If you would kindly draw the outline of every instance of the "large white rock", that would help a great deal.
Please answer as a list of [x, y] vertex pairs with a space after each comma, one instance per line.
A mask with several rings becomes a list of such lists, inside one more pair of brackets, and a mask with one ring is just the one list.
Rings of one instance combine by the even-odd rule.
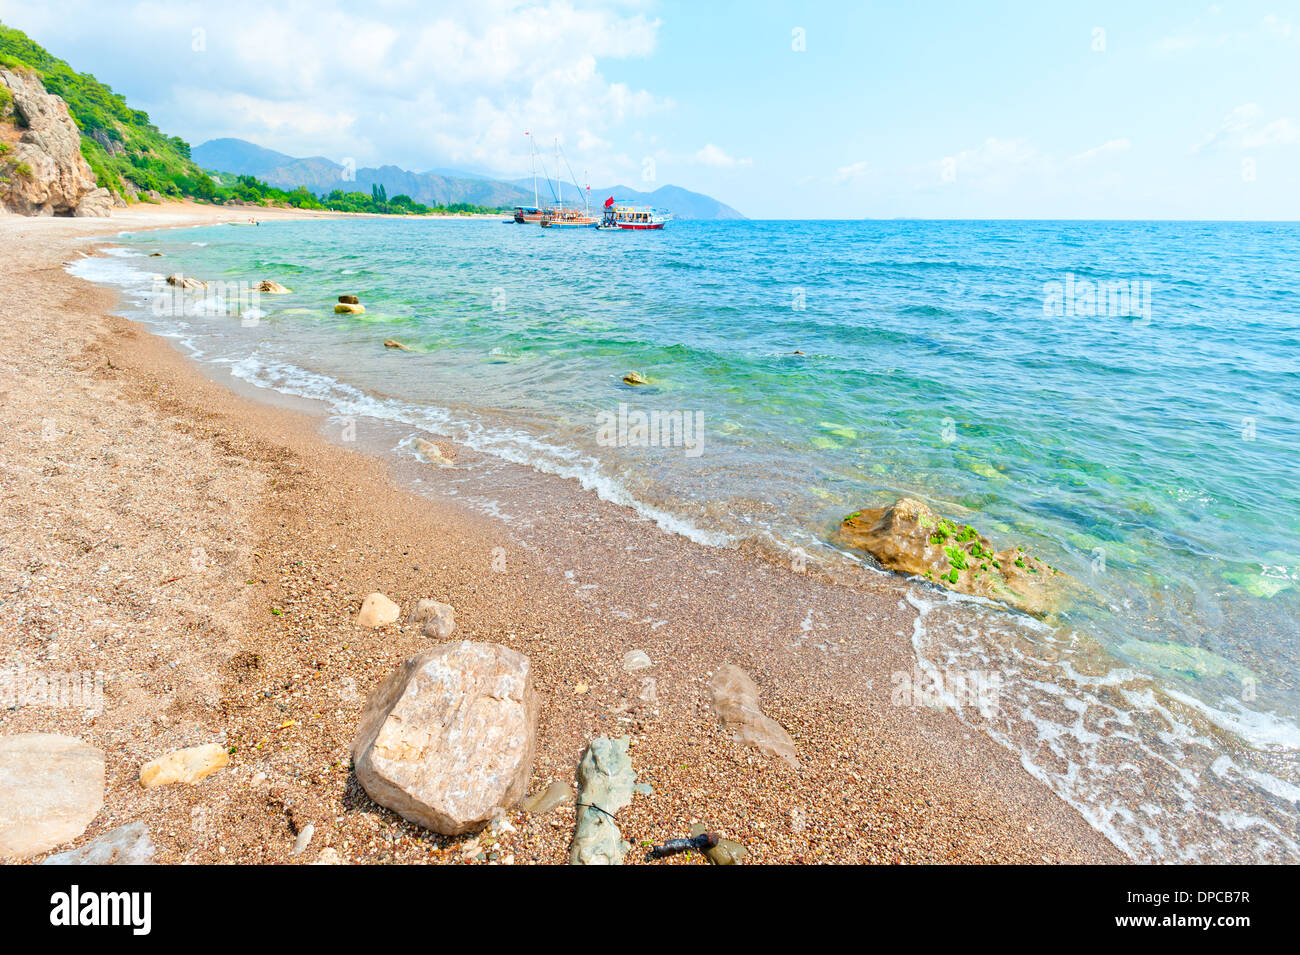
[[524, 795], [534, 759], [539, 704], [528, 657], [498, 644], [456, 640], [408, 659], [369, 696], [352, 750], [357, 778], [373, 800], [412, 821], [449, 836], [480, 829], [497, 809], [514, 807]]
[[96, 816], [103, 804], [105, 773], [104, 752], [74, 737], [51, 734], [30, 733], [0, 738], [0, 857], [27, 858], [68, 842], [79, 836]]
[[[81, 134], [63, 99], [46, 91], [37, 74], [20, 69], [0, 68], [0, 87], [10, 94], [12, 115], [6, 118], [22, 130], [19, 140], [4, 157], [8, 173], [0, 187], [0, 210], [39, 216], [85, 214], [94, 215], [107, 214], [107, 192], [100, 193], [78, 213], [86, 196], [96, 191], [96, 178], [81, 152]], [[21, 166], [28, 170], [24, 175], [15, 171]]]

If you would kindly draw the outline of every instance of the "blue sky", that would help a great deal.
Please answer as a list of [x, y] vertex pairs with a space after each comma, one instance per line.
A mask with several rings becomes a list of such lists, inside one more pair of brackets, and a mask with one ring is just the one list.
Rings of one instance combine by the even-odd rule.
[[0, 18], [126, 95], [165, 130], [193, 141], [235, 135], [290, 153], [417, 168], [467, 167], [512, 178], [528, 174], [526, 128], [545, 142], [559, 136], [575, 168], [597, 185], [619, 182], [642, 189], [669, 183], [712, 194], [753, 217], [1300, 218], [1300, 5], [1293, 3], [793, 3], [555, 2], [377, 0], [371, 3], [228, 1], [121, 3], [0, 0]]

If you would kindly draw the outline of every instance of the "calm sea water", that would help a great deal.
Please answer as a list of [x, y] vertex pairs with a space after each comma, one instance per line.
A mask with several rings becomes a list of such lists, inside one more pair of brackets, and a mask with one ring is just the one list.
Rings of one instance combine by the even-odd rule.
[[[485, 221], [328, 220], [136, 234], [107, 262], [79, 264], [81, 273], [133, 289], [138, 313], [244, 381], [327, 401], [338, 415], [402, 422], [575, 480], [706, 544], [753, 538], [820, 556], [844, 513], [911, 494], [987, 532], [1000, 547], [1018, 542], [1084, 583], [1088, 596], [1046, 628], [1002, 611], [966, 628], [950, 626], [944, 647], [922, 626], [916, 649], [950, 665], [997, 662], [1051, 688], [1054, 716], [1028, 696], [1018, 723], [987, 727], [1135, 858], [1155, 859], [1239, 857], [1300, 861], [1300, 686], [1300, 226], [1294, 224], [1018, 222], [676, 222], [660, 234], [563, 233]], [[295, 292], [262, 297], [243, 320], [217, 310], [182, 316], [159, 314], [148, 279], [156, 269], [233, 282], [274, 278]], [[1190, 826], [1176, 808], [1140, 796], [1118, 799], [1129, 744], [1169, 771]], [[631, 422], [653, 410], [701, 426], [672, 447], [620, 443], [619, 408]], [[360, 295], [365, 316], [334, 315], [331, 306], [339, 293]], [[1064, 648], [1050, 654], [1007, 653], [1018, 640]], [[944, 595], [918, 590], [923, 619]], [[621, 378], [634, 369], [650, 384], [631, 388]]]

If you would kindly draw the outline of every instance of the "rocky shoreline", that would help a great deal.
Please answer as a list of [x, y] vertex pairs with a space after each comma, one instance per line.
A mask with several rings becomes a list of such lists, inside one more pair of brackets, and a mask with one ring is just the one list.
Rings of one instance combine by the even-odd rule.
[[[102, 806], [82, 797], [83, 831], [23, 857], [36, 862], [59, 850], [166, 863], [485, 863], [646, 862], [642, 848], [715, 835], [711, 848], [668, 855], [654, 864], [814, 862], [1122, 862], [1120, 854], [997, 744], [972, 732], [948, 711], [890, 704], [890, 674], [911, 669], [911, 610], [896, 581], [852, 589], [743, 553], [714, 551], [674, 537], [553, 477], [528, 478], [508, 506], [528, 520], [497, 521], [406, 490], [381, 461], [327, 444], [312, 416], [246, 401], [205, 377], [164, 342], [112, 313], [112, 295], [67, 276], [62, 267], [97, 231], [91, 222], [0, 218], [0, 241], [14, 264], [13, 295], [28, 308], [3, 331], [7, 357], [0, 389], [12, 432], [3, 484], [6, 534], [0, 586], [11, 622], [0, 665], [39, 674], [101, 674], [99, 701], [25, 703], [0, 710], [0, 738], [49, 733], [76, 739], [81, 797], [102, 772]], [[495, 796], [443, 833], [382, 795], [373, 741], [358, 731], [373, 711], [377, 739], [394, 712], [377, 703], [400, 669], [456, 646], [493, 647], [493, 660], [524, 658], [536, 704], [531, 757], [511, 760]], [[121, 213], [130, 229], [209, 221], [232, 213], [193, 206]], [[379, 627], [357, 623], [368, 596], [378, 591], [399, 606]], [[430, 599], [454, 609], [454, 634], [444, 611], [408, 612]], [[534, 724], [521, 689], [519, 732]], [[448, 764], [487, 773], [463, 752]], [[14, 798], [0, 791], [0, 829]], [[443, 480], [463, 479], [450, 465], [434, 469]]]

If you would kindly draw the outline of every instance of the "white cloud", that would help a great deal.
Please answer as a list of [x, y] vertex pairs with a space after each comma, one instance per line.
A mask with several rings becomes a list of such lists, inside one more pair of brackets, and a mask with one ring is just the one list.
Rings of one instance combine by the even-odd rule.
[[357, 117], [355, 113], [341, 110], [327, 111], [289, 101], [275, 101], [241, 93], [219, 94], [209, 90], [177, 87], [174, 94], [177, 104], [200, 113], [221, 113], [232, 120], [251, 137], [263, 136], [313, 139], [323, 137], [336, 140], [350, 137]]
[[1254, 149], [1294, 143], [1300, 138], [1300, 130], [1294, 120], [1288, 117], [1282, 117], [1266, 122], [1262, 121], [1263, 111], [1257, 103], [1247, 103], [1234, 108], [1224, 119], [1218, 129], [1193, 148], [1193, 152], [1207, 152], [1222, 149]]
[[1047, 153], [1030, 139], [1022, 137], [1008, 139], [989, 137], [979, 145], [926, 164], [918, 169], [919, 177], [914, 185], [919, 191], [932, 191], [937, 188], [990, 194], [1004, 193], [1010, 196], [1018, 196], [1027, 190], [1054, 189], [1066, 182], [1073, 188], [1083, 188], [1113, 175], [1104, 161], [1129, 151], [1133, 147], [1129, 138], [1117, 137], [1075, 154]]
[[1273, 35], [1289, 39], [1295, 34], [1294, 26], [1291, 22], [1284, 20], [1276, 14], [1270, 13], [1263, 18], [1262, 24], [1267, 32]]
[[126, 7], [81, 0], [64, 3], [56, 13], [41, 0], [0, 0], [6, 22], [27, 31], [70, 61], [128, 94], [161, 128], [196, 142], [219, 136], [240, 136], [295, 155], [352, 156], [360, 163], [391, 162], [417, 169], [443, 162], [521, 176], [529, 167], [527, 129], [537, 137], [539, 147], [558, 138], [576, 162], [603, 179], [621, 159], [612, 144], [637, 119], [673, 106], [666, 97], [607, 78], [601, 63], [653, 54], [661, 22], [628, 4], [609, 6], [583, 0], [444, 0], [436, 5], [407, 0], [382, 0], [363, 6], [340, 0], [297, 0], [275, 5], [258, 0], [139, 2]]
[[843, 184], [860, 179], [867, 175], [870, 170], [870, 164], [865, 161], [860, 161], [839, 168], [831, 179], [832, 184]]
[[694, 154], [693, 161], [698, 164], [716, 168], [727, 169], [752, 165], [752, 160], [747, 158], [734, 158], [718, 146], [708, 143]]
[[928, 164], [931, 171], [944, 181], [974, 181], [1003, 178], [1039, 160], [1041, 155], [1037, 147], [1025, 138], [1007, 140], [989, 136], [980, 146], [959, 152]]
[[1131, 147], [1131, 141], [1126, 138], [1119, 138], [1109, 140], [1102, 144], [1070, 157], [1070, 161], [1084, 163], [1103, 158], [1123, 152], [1127, 152]]

